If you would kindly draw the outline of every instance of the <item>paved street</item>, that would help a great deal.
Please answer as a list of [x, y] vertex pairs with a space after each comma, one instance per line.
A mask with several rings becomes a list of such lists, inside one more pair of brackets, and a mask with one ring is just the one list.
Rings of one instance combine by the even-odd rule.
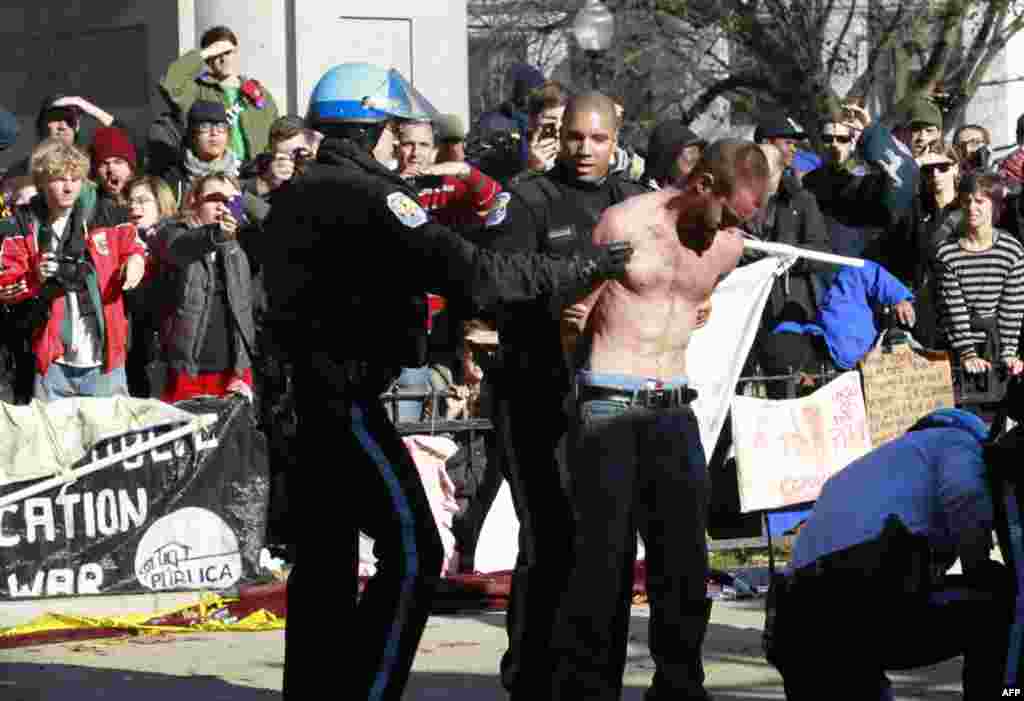
[[[85, 701], [89, 699], [165, 701], [257, 701], [280, 698], [283, 652], [283, 633], [191, 634], [111, 641], [94, 641], [0, 651], [0, 698], [4, 701]], [[432, 617], [423, 640], [406, 698], [410, 701], [445, 699], [460, 701], [505, 701], [506, 697], [499, 685], [496, 672], [499, 657], [505, 646], [503, 612]], [[780, 676], [760, 657], [760, 633], [763, 623], [762, 600], [747, 602], [716, 603], [705, 649], [709, 688], [718, 700], [783, 699]], [[959, 700], [959, 660], [906, 675], [893, 675], [898, 699]], [[647, 607], [634, 607], [633, 628], [623, 701], [640, 701], [654, 669], [646, 644]], [[837, 690], [823, 690], [823, 699], [838, 695], [842, 677], [837, 677]]]

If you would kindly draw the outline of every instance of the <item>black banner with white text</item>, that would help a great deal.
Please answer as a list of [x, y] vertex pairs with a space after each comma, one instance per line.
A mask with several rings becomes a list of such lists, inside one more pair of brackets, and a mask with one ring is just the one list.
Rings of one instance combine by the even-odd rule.
[[[240, 398], [224, 399], [202, 398], [176, 404], [179, 408], [196, 415], [217, 415], [210, 425], [172, 440], [163, 440], [174, 428], [129, 434], [101, 442], [75, 469], [111, 459], [113, 464], [64, 484], [11, 501], [11, 494], [31, 491], [45, 479], [0, 487], [0, 601], [19, 598], [190, 590], [222, 590], [255, 577], [265, 535], [269, 472], [265, 439], [253, 428], [250, 405]], [[134, 456], [127, 452], [145, 440], [154, 446]]]

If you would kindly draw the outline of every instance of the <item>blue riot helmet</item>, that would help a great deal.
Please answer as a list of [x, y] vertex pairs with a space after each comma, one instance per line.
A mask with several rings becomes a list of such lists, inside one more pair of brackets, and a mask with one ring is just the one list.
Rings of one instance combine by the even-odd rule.
[[308, 125], [329, 137], [346, 138], [354, 141], [367, 150], [373, 149], [389, 120], [413, 120], [432, 121], [439, 117], [439, 113], [396, 69], [388, 69], [368, 63], [343, 63], [328, 70], [320, 79], [311, 94], [306, 120]]

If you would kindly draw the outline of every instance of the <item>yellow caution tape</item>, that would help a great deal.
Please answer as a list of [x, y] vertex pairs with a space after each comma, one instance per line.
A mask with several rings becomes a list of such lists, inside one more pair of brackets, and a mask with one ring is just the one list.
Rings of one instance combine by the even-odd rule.
[[[212, 593], [202, 597], [198, 605], [192, 604], [157, 614], [138, 614], [109, 618], [97, 618], [70, 614], [48, 613], [24, 624], [0, 630], [0, 639], [52, 631], [100, 628], [111, 628], [141, 634], [204, 632], [254, 632], [280, 630], [285, 628], [285, 620], [271, 612], [264, 609], [257, 610], [237, 621], [213, 618], [213, 615], [239, 599], [224, 599]], [[187, 626], [147, 625], [147, 621], [173, 615], [198, 608], [198, 614], [195, 621]]]

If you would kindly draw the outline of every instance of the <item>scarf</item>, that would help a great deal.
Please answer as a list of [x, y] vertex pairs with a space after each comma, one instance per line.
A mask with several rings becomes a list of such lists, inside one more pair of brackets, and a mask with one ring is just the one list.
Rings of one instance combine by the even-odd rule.
[[184, 167], [190, 181], [194, 181], [199, 178], [217, 172], [223, 172], [236, 177], [238, 176], [240, 164], [234, 152], [228, 149], [220, 159], [209, 161], [203, 161], [194, 155], [190, 148], [185, 151]]
[[[67, 349], [73, 345], [73, 340], [70, 296], [76, 295], [80, 315], [87, 316], [91, 314], [97, 317], [98, 341], [101, 352], [105, 351], [105, 320], [103, 314], [103, 305], [99, 290], [97, 274], [86, 245], [85, 236], [87, 228], [85, 208], [77, 201], [65, 226], [64, 234], [59, 241], [56, 250], [58, 259], [63, 257], [84, 258], [90, 263], [85, 279], [86, 288], [76, 291], [64, 291], [65, 303], [65, 314], [62, 321], [60, 333], [62, 342]], [[41, 252], [51, 250], [55, 233], [49, 223], [45, 210], [45, 204], [38, 196], [33, 203], [36, 207], [34, 213], [38, 222], [38, 247]]]

